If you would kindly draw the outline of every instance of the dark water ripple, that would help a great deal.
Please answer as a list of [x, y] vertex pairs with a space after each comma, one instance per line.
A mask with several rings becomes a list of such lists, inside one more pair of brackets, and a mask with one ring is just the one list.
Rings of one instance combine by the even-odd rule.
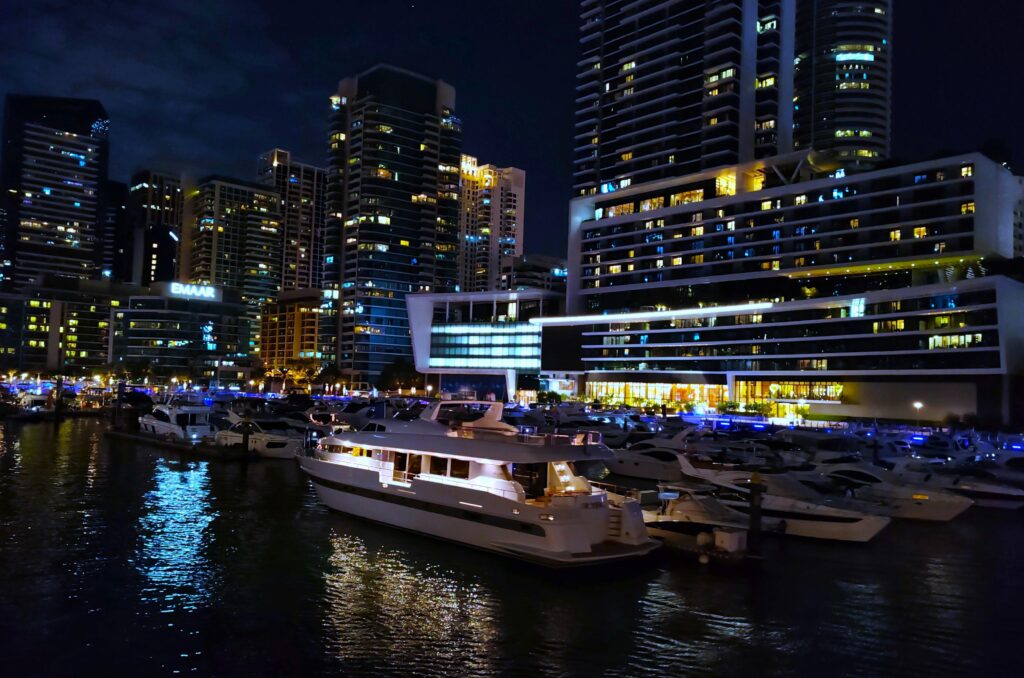
[[720, 572], [665, 558], [645, 565], [593, 572], [553, 573], [348, 518], [325, 510], [293, 463], [272, 461], [241, 465], [179, 459], [159, 451], [105, 443], [95, 421], [0, 427], [0, 675], [534, 675], [538, 676], [735, 675], [1000, 675], [1020, 672], [1017, 648], [1024, 626], [1024, 515], [975, 509], [951, 525], [895, 524], [874, 543], [863, 547], [780, 541], [768, 543], [767, 565], [755, 575]]

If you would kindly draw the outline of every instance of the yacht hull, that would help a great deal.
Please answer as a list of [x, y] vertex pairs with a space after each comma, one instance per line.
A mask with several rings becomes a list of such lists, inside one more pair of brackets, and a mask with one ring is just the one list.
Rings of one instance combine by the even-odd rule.
[[[861, 514], [829, 515], [822, 513], [805, 512], [788, 505], [773, 506], [772, 498], [766, 496], [762, 509], [762, 517], [779, 522], [781, 528], [776, 531], [784, 535], [826, 540], [857, 542], [861, 543], [870, 541], [891, 522], [887, 517]], [[744, 502], [722, 501], [725, 505], [745, 515], [749, 514], [750, 506]]]
[[[299, 464], [309, 476], [321, 501], [331, 509], [367, 520], [482, 550], [509, 556], [550, 567], [574, 567], [619, 561], [645, 555], [659, 545], [653, 541], [635, 545], [606, 540], [590, 544], [585, 551], [578, 547], [579, 533], [592, 531], [592, 526], [569, 522], [561, 525], [543, 524], [512, 513], [517, 503], [497, 496], [482, 499], [479, 492], [461, 493], [458, 487], [429, 487], [435, 483], [381, 483], [375, 473], [337, 466], [304, 456]], [[566, 543], [577, 543], [577, 548], [564, 548]]]

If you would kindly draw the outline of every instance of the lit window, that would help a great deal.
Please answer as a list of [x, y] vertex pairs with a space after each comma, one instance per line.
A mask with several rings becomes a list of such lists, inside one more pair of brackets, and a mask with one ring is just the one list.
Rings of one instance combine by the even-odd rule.
[[704, 198], [704, 194], [703, 189], [697, 189], [674, 194], [670, 195], [670, 206], [675, 206], [688, 204], [702, 201]]
[[889, 235], [890, 241], [897, 241], [901, 240], [901, 229], [895, 229], [890, 231]]

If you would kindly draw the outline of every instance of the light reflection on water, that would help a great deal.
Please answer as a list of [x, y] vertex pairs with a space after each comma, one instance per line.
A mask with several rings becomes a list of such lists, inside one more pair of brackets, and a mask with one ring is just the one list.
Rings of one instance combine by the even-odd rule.
[[210, 506], [209, 462], [192, 462], [172, 468], [166, 461], [160, 460], [153, 471], [154, 488], [144, 495], [142, 514], [138, 527], [138, 545], [135, 565], [148, 582], [141, 592], [143, 601], [160, 601], [162, 605], [188, 610], [197, 608], [209, 600], [214, 568], [204, 555], [214, 537], [207, 530], [218, 514]]
[[[331, 554], [324, 574], [325, 636], [326, 651], [343, 666], [378, 666], [382, 658], [393, 656], [397, 664], [428, 664], [443, 672], [469, 668], [476, 672], [490, 672], [487, 649], [497, 635], [493, 619], [493, 599], [479, 584], [438, 567], [421, 569], [402, 552], [384, 548], [371, 553], [360, 538], [345, 534], [333, 534], [330, 540]], [[471, 668], [460, 665], [466, 655], [478, 659]]]
[[666, 559], [607, 571], [556, 573], [332, 513], [319, 504], [308, 482], [290, 461], [237, 464], [182, 460], [163, 452], [101, 442], [97, 422], [73, 422], [0, 428], [0, 675], [80, 673], [230, 675], [632, 675], [733, 674], [874, 675], [912, 671], [929, 675], [977, 673], [1017, 663], [1015, 646], [1024, 598], [1021, 514], [973, 511], [951, 526], [894, 523], [876, 543], [861, 547], [788, 541], [768, 542], [768, 559], [760, 574], [735, 574]]

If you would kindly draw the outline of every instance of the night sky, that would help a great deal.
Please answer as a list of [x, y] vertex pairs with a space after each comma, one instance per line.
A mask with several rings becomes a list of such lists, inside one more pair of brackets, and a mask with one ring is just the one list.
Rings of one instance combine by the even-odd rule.
[[[571, 190], [571, 153], [577, 25], [575, 0], [512, 0], [502, 3], [455, 0], [336, 0], [329, 2], [230, 0], [186, 1], [0, 0], [0, 92], [99, 98], [112, 116], [112, 178], [122, 180], [140, 166], [202, 174], [217, 172], [252, 179], [257, 154], [274, 146], [292, 150], [302, 161], [324, 162], [326, 101], [340, 79], [383, 60], [449, 81], [457, 88], [457, 112], [464, 122], [464, 150], [485, 162], [522, 167], [527, 171], [526, 251], [564, 255], [568, 200]], [[1024, 4], [1018, 0], [897, 0], [895, 20], [895, 155], [905, 159], [927, 158], [939, 151], [976, 150], [992, 138], [1004, 141], [1018, 167], [1024, 167], [1024, 119], [1020, 108]]]

